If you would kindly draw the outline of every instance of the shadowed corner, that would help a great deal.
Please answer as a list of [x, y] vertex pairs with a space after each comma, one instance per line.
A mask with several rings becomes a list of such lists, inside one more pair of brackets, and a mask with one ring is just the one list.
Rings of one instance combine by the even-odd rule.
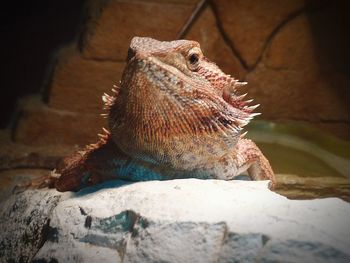
[[[82, 189], [77, 192], [73, 192], [73, 197], [79, 197], [91, 194], [96, 193], [101, 190], [108, 189], [120, 188], [126, 186], [137, 183], [141, 183], [146, 181], [130, 181], [118, 179], [114, 179], [116, 180], [105, 181], [107, 182], [100, 183], [96, 185], [88, 187]], [[238, 176], [237, 176], [232, 180], [243, 181], [252, 181], [252, 180], [247, 174], [243, 174]], [[154, 181], [165, 181], [163, 180], [151, 180]], [[201, 180], [208, 180], [206, 179], [198, 179]], [[172, 180], [176, 180], [178, 179], [174, 179]]]
[[84, 188], [78, 191], [73, 193], [73, 197], [80, 197], [91, 194], [95, 193], [101, 190], [113, 188], [120, 188], [137, 182], [123, 180], [115, 179], [117, 180], [112, 180], [101, 183], [98, 184], [93, 186]]
[[[134, 181], [119, 179], [114, 179], [116, 180], [111, 180], [97, 184], [97, 185], [87, 187], [80, 190], [76, 192], [72, 192], [72, 197], [80, 197], [91, 194], [97, 193], [97, 192], [102, 190], [109, 189], [121, 188], [132, 184], [140, 183], [151, 180]], [[236, 177], [232, 180], [245, 181], [252, 181], [252, 179], [247, 175], [249, 174], [242, 174]], [[165, 180], [154, 180], [152, 179], [151, 181], [168, 181], [167, 179]], [[178, 180], [176, 179], [168, 179], [171, 180]], [[201, 180], [208, 180], [206, 179], [198, 179]]]

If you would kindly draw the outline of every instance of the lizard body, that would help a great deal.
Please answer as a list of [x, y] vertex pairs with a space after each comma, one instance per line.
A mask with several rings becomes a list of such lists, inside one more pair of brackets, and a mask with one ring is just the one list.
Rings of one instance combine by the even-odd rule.
[[229, 180], [247, 170], [250, 177], [255, 180], [271, 179], [272, 186], [275, 182], [274, 174], [268, 161], [252, 141], [243, 138], [242, 130], [257, 113], [252, 113], [256, 106], [249, 106], [249, 101], [243, 101], [244, 95], [237, 95], [238, 87], [247, 83], [238, 81], [223, 72], [203, 55], [198, 43], [194, 41], [182, 40], [163, 42], [148, 38], [134, 37], [129, 48], [127, 64], [119, 88], [115, 88], [113, 96], [105, 94], [103, 98], [107, 112], [109, 131], [105, 130], [98, 142], [87, 147], [71, 156], [65, 158], [62, 164], [57, 170], [60, 177], [55, 179], [54, 185], [59, 191], [75, 190], [107, 180], [118, 178], [133, 180], [169, 179], [193, 177], [198, 178], [211, 178]]

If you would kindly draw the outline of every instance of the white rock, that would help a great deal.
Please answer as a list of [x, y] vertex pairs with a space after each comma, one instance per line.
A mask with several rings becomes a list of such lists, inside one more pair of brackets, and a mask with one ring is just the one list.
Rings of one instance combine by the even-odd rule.
[[267, 189], [267, 181], [258, 182], [182, 179], [167, 181], [156, 181], [129, 183], [121, 181], [109, 182], [93, 188], [86, 189], [63, 200], [49, 213], [50, 225], [46, 241], [35, 256], [34, 261], [54, 259], [61, 262], [163, 262], [350, 262], [350, 204], [337, 198], [331, 198], [315, 200], [290, 200]]
[[54, 190], [49, 190], [45, 191], [27, 191], [18, 195], [14, 195], [0, 203], [0, 262], [28, 262], [35, 254], [38, 249], [33, 249], [41, 246], [44, 241], [47, 230], [49, 226], [49, 220], [51, 213], [63, 195]]

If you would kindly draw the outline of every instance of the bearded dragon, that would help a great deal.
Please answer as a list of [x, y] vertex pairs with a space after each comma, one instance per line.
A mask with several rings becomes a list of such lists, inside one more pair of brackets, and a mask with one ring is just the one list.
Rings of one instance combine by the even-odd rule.
[[245, 84], [222, 72], [216, 64], [208, 60], [203, 54], [198, 42], [186, 40], [163, 42], [144, 37], [134, 37], [129, 48], [127, 62], [119, 87], [115, 86], [112, 96], [104, 94], [103, 99], [107, 113], [109, 129], [105, 129], [97, 143], [89, 145], [71, 156], [66, 157], [55, 173], [60, 177], [51, 177], [51, 183], [60, 191], [73, 191], [111, 179], [146, 180], [161, 180], [179, 178], [204, 178], [230, 180], [246, 171], [253, 180], [270, 180], [272, 187], [275, 183], [274, 174], [268, 161], [253, 141], [244, 138], [243, 128], [257, 113], [252, 113], [258, 105], [250, 106], [250, 100], [244, 101], [245, 95], [238, 95], [239, 87]]

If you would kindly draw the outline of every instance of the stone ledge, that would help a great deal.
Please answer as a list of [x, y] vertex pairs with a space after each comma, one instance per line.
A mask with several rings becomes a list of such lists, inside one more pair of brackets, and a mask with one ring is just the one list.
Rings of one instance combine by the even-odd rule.
[[271, 34], [279, 27], [288, 20], [290, 16], [303, 8], [305, 4], [303, 0], [297, 0], [285, 2], [282, 4], [277, 0], [270, 0], [257, 3], [256, 1], [252, 0], [239, 1], [219, 0], [215, 0], [213, 3], [216, 10], [217, 16], [224, 30], [232, 45], [236, 47], [237, 51], [249, 69], [254, 66], [263, 52], [270, 39]]
[[83, 114], [75, 112], [53, 109], [47, 106], [36, 98], [32, 99], [30, 97], [22, 108], [20, 114], [14, 134], [14, 142], [23, 144], [39, 146], [50, 145], [65, 145], [70, 146], [75, 145], [82, 146], [87, 144], [96, 142], [98, 138], [96, 135], [102, 131], [102, 127], [106, 127], [106, 123], [104, 118], [98, 114]]
[[114, 84], [119, 84], [125, 64], [124, 62], [117, 62], [109, 60], [105, 61], [101, 60], [84, 59], [80, 53], [76, 51], [74, 46], [68, 46], [61, 50], [51, 81], [49, 95], [49, 106], [53, 108], [91, 114], [101, 112], [103, 104], [101, 97], [105, 91], [110, 94]]
[[90, 18], [81, 39], [80, 48], [85, 58], [102, 59], [125, 60], [130, 42], [133, 36], [151, 36], [159, 40], [173, 40], [184, 25], [186, 20], [190, 15], [195, 5], [186, 3], [170, 3], [166, 1], [162, 2], [136, 1], [129, 2], [108, 0], [109, 1], [92, 1], [89, 10]]
[[[350, 258], [348, 253], [350, 245], [350, 229], [349, 224], [350, 204], [336, 198], [330, 198], [319, 200], [290, 200], [267, 189], [267, 181], [256, 182], [184, 179], [180, 180], [140, 182], [136, 183], [117, 181], [110, 182], [72, 194], [67, 193], [49, 215], [49, 224], [46, 237], [41, 248], [33, 244], [32, 249], [39, 250], [33, 259], [37, 262], [56, 260], [60, 262], [82, 262], [100, 260], [107, 262], [157, 262], [161, 261], [174, 262], [243, 262], [274, 262], [278, 261], [299, 262], [348, 262]], [[23, 193], [5, 202], [6, 211], [11, 210], [18, 198], [28, 206], [28, 212], [39, 210], [27, 196], [42, 195], [46, 190]], [[7, 249], [6, 255], [12, 255], [12, 260], [21, 256], [13, 248], [9, 239], [5, 239], [3, 247]], [[0, 217], [1, 222], [10, 222], [8, 213], [3, 211]], [[11, 215], [21, 222], [22, 213]], [[9, 234], [1, 223], [1, 233]], [[52, 195], [58, 194], [51, 190]]]

